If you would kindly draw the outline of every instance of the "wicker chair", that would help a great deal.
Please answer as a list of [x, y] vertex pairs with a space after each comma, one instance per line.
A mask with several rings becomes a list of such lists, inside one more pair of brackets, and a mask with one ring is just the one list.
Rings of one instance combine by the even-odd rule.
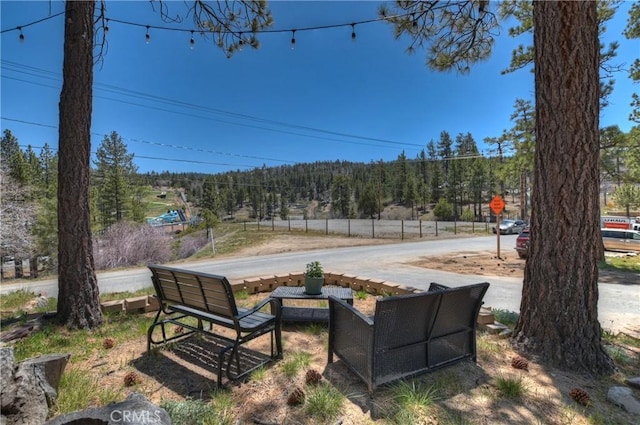
[[461, 287], [449, 288], [443, 285], [432, 283], [428, 292], [383, 298], [377, 301], [374, 317], [367, 317], [345, 302], [335, 297], [329, 297], [330, 318], [329, 329], [328, 363], [332, 363], [334, 353], [357, 375], [367, 384], [370, 393], [378, 386], [396, 380], [427, 372], [468, 358], [476, 362], [476, 324], [483, 297], [490, 284], [485, 282]]

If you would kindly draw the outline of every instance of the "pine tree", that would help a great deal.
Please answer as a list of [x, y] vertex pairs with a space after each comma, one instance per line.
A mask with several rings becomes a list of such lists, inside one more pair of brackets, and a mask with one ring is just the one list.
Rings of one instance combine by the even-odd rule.
[[137, 170], [133, 162], [134, 154], [127, 151], [127, 147], [117, 132], [113, 131], [109, 136], [105, 135], [102, 142], [97, 150], [95, 164], [97, 168], [95, 173], [99, 199], [98, 203], [100, 210], [103, 228], [107, 228], [112, 224], [122, 220], [126, 217], [132, 217], [131, 204], [132, 186], [131, 182]]

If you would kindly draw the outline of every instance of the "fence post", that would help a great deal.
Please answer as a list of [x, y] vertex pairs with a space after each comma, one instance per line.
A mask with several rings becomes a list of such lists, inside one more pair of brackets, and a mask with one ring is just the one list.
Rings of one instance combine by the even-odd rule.
[[401, 222], [401, 240], [404, 240], [404, 219], [402, 219]]
[[291, 232], [291, 220], [289, 216], [288, 219], [288, 231]]
[[419, 235], [421, 239], [423, 235], [422, 234], [422, 221], [423, 220], [419, 219]]
[[23, 278], [23, 266], [22, 261], [24, 261], [20, 258], [15, 257], [14, 259], [14, 263], [15, 277], [17, 279]]
[[325, 228], [326, 235], [328, 235], [328, 224], [329, 220], [327, 217], [326, 221]]
[[350, 237], [350, 217], [348, 220], [348, 237]]
[[374, 220], [372, 217], [371, 221], [372, 219], [372, 238], [375, 238], [375, 229]]
[[271, 221], [272, 227], [272, 231], [276, 230], [274, 228], [274, 219], [272, 216]]
[[438, 223], [436, 219], [435, 224], [435, 236], [438, 236]]
[[454, 235], [458, 234], [457, 233], [457, 218], [454, 218]]
[[475, 234], [475, 221], [476, 220], [472, 221], [472, 234]]
[[308, 233], [308, 219], [305, 219], [305, 233]]

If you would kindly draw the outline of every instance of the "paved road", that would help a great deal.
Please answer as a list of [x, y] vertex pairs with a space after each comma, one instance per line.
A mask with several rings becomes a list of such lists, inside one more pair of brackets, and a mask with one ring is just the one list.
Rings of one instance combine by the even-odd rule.
[[[485, 297], [485, 306], [515, 311], [519, 311], [523, 279], [515, 278], [466, 275], [422, 268], [408, 264], [425, 256], [459, 252], [495, 250], [495, 236], [469, 238], [448, 239], [398, 243], [393, 244], [316, 250], [237, 258], [211, 259], [188, 263], [180, 263], [180, 267], [227, 276], [232, 282], [246, 278], [292, 272], [301, 272], [308, 261], [317, 260], [322, 263], [326, 271], [341, 272], [393, 282], [424, 289], [433, 281], [455, 286], [484, 281], [492, 283]], [[626, 282], [621, 283], [601, 282], [599, 288], [599, 317], [603, 328], [615, 331], [629, 330], [640, 333], [640, 286]], [[98, 281], [101, 293], [134, 291], [151, 285], [149, 272], [145, 267], [123, 271], [98, 273]], [[32, 292], [43, 292], [50, 296], [57, 296], [57, 279], [29, 283], [1, 285], [0, 293], [28, 287]], [[503, 247], [512, 247], [515, 236], [503, 236]]]

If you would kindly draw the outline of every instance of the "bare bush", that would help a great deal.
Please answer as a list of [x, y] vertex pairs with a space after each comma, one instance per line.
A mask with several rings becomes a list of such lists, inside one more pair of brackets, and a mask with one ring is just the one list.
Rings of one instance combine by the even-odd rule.
[[179, 245], [177, 248], [177, 255], [180, 259], [189, 257], [193, 255], [205, 246], [208, 242], [205, 231], [199, 231], [199, 232], [186, 235], [180, 238]]
[[106, 269], [118, 267], [138, 265], [152, 262], [159, 263], [168, 262], [171, 258], [173, 240], [171, 235], [158, 228], [151, 227], [145, 224], [139, 224], [127, 222], [118, 222], [107, 229], [94, 243], [94, 261], [97, 269]]

